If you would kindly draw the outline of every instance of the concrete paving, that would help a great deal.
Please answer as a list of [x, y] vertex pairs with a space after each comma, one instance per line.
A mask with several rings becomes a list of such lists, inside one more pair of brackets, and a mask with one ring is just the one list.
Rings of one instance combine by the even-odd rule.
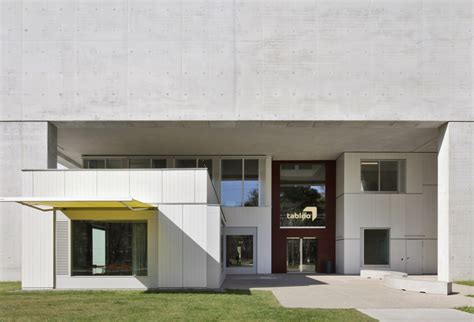
[[468, 294], [474, 294], [474, 287], [453, 285], [454, 294], [447, 296], [402, 291], [388, 288], [383, 285], [383, 281], [363, 278], [359, 276], [337, 275], [276, 274], [270, 275], [229, 275], [224, 283], [223, 288], [236, 289], [270, 290], [284, 307], [319, 308], [345, 308], [368, 309], [447, 309], [462, 306], [474, 306], [474, 298], [465, 297]]
[[474, 315], [453, 309], [360, 309], [359, 311], [382, 322], [401, 321], [415, 321], [419, 322], [446, 321], [459, 321], [474, 322]]

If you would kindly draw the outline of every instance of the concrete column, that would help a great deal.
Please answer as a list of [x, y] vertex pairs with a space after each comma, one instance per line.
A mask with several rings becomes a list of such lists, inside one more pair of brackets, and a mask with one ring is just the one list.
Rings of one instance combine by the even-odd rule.
[[440, 129], [438, 164], [438, 279], [443, 281], [464, 280], [474, 280], [474, 122], [450, 122]]
[[[35, 169], [56, 168], [57, 160], [57, 131], [55, 126], [46, 122], [0, 122], [0, 196], [22, 196], [22, 190], [21, 169]], [[0, 203], [0, 281], [21, 280], [21, 209], [17, 204]]]

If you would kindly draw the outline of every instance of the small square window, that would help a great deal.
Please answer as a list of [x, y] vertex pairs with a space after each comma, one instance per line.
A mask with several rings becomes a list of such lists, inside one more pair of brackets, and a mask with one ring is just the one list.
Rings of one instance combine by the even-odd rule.
[[400, 162], [397, 160], [370, 160], [370, 161], [361, 161], [361, 190], [365, 192], [399, 192], [399, 176]]

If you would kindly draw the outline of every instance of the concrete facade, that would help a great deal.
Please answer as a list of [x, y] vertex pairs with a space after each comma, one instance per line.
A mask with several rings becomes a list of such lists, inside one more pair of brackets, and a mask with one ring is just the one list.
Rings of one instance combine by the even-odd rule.
[[[27, 193], [22, 187], [20, 169], [56, 168], [57, 154], [77, 167], [84, 155], [119, 155], [266, 156], [266, 176], [261, 192], [266, 198], [257, 210], [228, 209], [229, 217], [236, 227], [257, 226], [267, 232], [271, 199], [271, 160], [334, 160], [349, 153], [399, 153], [398, 159], [409, 153], [438, 153], [438, 178], [411, 173], [417, 180], [414, 202], [411, 195], [376, 196], [369, 203], [372, 213], [389, 198], [390, 210], [396, 206], [392, 199], [408, 197], [404, 209], [428, 210], [433, 216], [437, 184], [438, 214], [438, 234], [432, 236], [433, 220], [429, 224], [431, 245], [438, 237], [438, 271], [442, 280], [474, 279], [473, 131], [474, 117], [473, 49], [474, 7], [471, 0], [345, 1], [308, 0], [212, 1], [197, 0], [188, 2], [155, 0], [139, 1], [34, 1], [4, 0], [0, 5], [0, 196], [17, 196]], [[21, 262], [21, 221], [17, 204], [0, 204], [0, 280], [19, 279]], [[341, 196], [337, 217], [344, 218], [338, 225], [351, 223], [351, 206], [366, 198], [353, 189], [346, 193], [353, 203]], [[269, 272], [271, 257], [266, 251], [269, 236], [258, 234], [258, 272]], [[354, 241], [339, 241], [339, 254], [354, 254], [362, 223], [358, 222], [347, 230]], [[338, 190], [356, 177], [357, 168], [344, 166], [343, 176], [338, 175]], [[424, 234], [416, 221], [415, 227], [398, 222], [392, 224], [407, 228], [399, 236]], [[343, 272], [357, 272], [357, 257], [348, 260], [343, 256]], [[433, 161], [417, 160], [418, 171], [432, 170]], [[254, 213], [261, 213], [261, 218], [244, 219]], [[435, 144], [441, 126], [439, 152]], [[432, 273], [433, 259], [430, 254], [429, 266]]]
[[438, 230], [438, 262], [439, 278], [444, 281], [473, 279], [474, 275], [474, 181], [474, 122], [451, 122], [441, 129], [439, 145], [438, 168], [439, 185], [438, 196], [438, 217], [439, 221]]
[[345, 1], [305, 0], [289, 1], [131, 1], [88, 1], [75, 2], [64, 1], [1, 1], [0, 42], [1, 46], [0, 73], [0, 120], [334, 120], [426, 120], [473, 120], [472, 91], [472, 2], [468, 0], [448, 1], [374, 1], [367, 0]]

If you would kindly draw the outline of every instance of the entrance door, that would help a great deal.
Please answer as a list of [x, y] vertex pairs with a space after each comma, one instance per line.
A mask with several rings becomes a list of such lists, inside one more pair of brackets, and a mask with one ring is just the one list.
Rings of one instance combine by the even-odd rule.
[[316, 272], [317, 248], [317, 242], [316, 238], [307, 238], [291, 237], [287, 239], [287, 272]]

